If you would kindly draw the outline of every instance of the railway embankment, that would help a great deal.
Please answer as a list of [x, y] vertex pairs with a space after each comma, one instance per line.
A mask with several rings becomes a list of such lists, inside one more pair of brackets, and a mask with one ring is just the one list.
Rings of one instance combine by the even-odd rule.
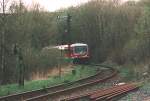
[[18, 84], [13, 84], [2, 86], [0, 86], [0, 96], [10, 95], [11, 94], [24, 92], [38, 89], [45, 88], [51, 86], [53, 86], [59, 84], [72, 82], [77, 80], [80, 79], [93, 75], [97, 72], [97, 69], [96, 68], [92, 68], [88, 66], [77, 65], [72, 67], [71, 66], [72, 70], [62, 74], [61, 77], [54, 75], [56, 76], [51, 76], [44, 80], [43, 79], [41, 80], [37, 80], [27, 81], [25, 82], [25, 86], [23, 87], [19, 87]]

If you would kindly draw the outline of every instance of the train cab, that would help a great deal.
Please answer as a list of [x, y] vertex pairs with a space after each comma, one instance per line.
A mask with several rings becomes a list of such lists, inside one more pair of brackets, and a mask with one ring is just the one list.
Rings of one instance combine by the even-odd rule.
[[88, 45], [83, 43], [76, 43], [72, 44], [66, 45], [61, 45], [57, 47], [61, 50], [63, 50], [64, 57], [68, 59], [72, 59], [73, 61], [73, 63], [78, 63], [87, 62], [89, 59], [89, 52]]
[[76, 43], [74, 44], [73, 44], [69, 47], [71, 47], [71, 58], [89, 58], [88, 45], [86, 44], [80, 43]]

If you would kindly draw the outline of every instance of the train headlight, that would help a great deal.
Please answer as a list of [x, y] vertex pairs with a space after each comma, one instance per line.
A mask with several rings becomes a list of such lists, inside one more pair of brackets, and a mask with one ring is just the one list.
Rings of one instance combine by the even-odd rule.
[[75, 56], [76, 59], [78, 56]]

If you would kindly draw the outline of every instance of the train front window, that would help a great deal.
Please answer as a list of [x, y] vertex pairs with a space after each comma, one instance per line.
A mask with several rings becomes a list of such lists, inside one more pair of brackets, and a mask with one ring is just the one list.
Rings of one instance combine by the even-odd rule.
[[74, 48], [74, 52], [77, 54], [85, 54], [87, 51], [87, 46], [77, 46]]

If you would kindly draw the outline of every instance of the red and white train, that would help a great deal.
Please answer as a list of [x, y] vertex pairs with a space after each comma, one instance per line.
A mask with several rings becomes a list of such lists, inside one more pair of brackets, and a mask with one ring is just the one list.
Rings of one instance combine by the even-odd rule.
[[73, 43], [75, 44], [65, 45], [56, 46], [59, 50], [63, 51], [64, 55], [66, 58], [70, 58], [73, 59], [74, 64], [75, 63], [79, 63], [88, 62], [89, 58], [89, 49], [87, 44], [81, 43]]

